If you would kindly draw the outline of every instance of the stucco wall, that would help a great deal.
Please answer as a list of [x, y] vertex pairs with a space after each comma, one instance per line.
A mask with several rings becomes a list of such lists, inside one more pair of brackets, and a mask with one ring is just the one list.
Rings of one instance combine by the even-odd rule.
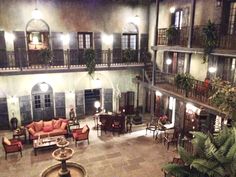
[[[58, 92], [65, 92], [66, 112], [67, 118], [68, 116], [70, 107], [75, 105], [75, 91], [89, 89], [97, 88], [95, 84], [93, 79], [85, 72], [81, 72], [77, 73], [64, 73], [42, 74], [24, 75], [8, 76], [4, 76], [0, 77], [1, 88], [0, 89], [7, 97], [9, 117], [12, 117], [12, 111], [18, 119], [20, 118], [19, 99], [20, 96], [31, 95], [32, 87], [36, 84], [41, 82], [45, 82], [49, 84], [53, 89], [53, 93]], [[116, 98], [117, 88], [120, 92], [135, 91], [135, 103], [136, 105], [137, 93], [137, 85], [132, 82], [132, 78], [140, 74], [140, 70], [129, 69], [131, 70], [107, 71], [102, 71], [96, 72], [94, 78], [101, 80], [101, 88], [113, 88], [113, 111], [117, 110], [116, 105], [117, 105]], [[142, 96], [140, 96], [139, 105], [142, 105]], [[140, 89], [140, 95], [144, 92]]]
[[199, 80], [204, 81], [204, 80], [206, 77], [207, 72], [207, 68], [208, 64], [206, 63], [203, 64], [202, 61], [202, 55], [196, 54], [192, 54], [191, 62], [190, 67], [190, 73], [195, 79]]

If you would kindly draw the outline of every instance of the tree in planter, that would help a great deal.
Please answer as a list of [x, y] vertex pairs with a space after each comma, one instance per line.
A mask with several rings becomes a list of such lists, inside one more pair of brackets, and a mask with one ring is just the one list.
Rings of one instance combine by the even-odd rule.
[[95, 58], [95, 50], [93, 49], [87, 49], [86, 48], [85, 53], [86, 66], [88, 70], [88, 74], [91, 76], [92, 76], [95, 70], [96, 63]]
[[168, 40], [168, 44], [175, 44], [179, 33], [176, 27], [174, 26], [170, 26], [166, 31], [166, 35]]
[[177, 88], [185, 90], [186, 94], [186, 98], [188, 96], [188, 92], [192, 89], [194, 81], [194, 77], [187, 73], [180, 73], [182, 74], [178, 74], [176, 75], [174, 80], [177, 87]]
[[54, 57], [52, 51], [48, 48], [44, 48], [46, 49], [41, 49], [39, 53], [39, 58], [43, 59], [42, 60], [42, 64], [43, 63], [46, 65], [52, 64], [53, 58]]
[[184, 165], [174, 164], [166, 164], [163, 169], [168, 172], [168, 176], [173, 175], [177, 177], [236, 177], [236, 128], [231, 128], [223, 127], [225, 128], [214, 137], [210, 134], [206, 134], [201, 132], [192, 132], [195, 138], [192, 141], [194, 152], [193, 154], [188, 153], [181, 147], [178, 148], [181, 159], [184, 161]]
[[226, 118], [232, 118], [233, 121], [236, 122], [236, 87], [232, 86], [229, 81], [223, 81], [218, 78], [212, 81], [212, 83], [213, 90], [216, 90], [210, 98], [210, 101], [222, 111], [226, 116]]
[[127, 49], [123, 50], [123, 62], [131, 62], [135, 60], [135, 58], [136, 50], [132, 49]]
[[209, 57], [214, 49], [217, 47], [217, 43], [218, 39], [217, 34], [217, 30], [215, 24], [213, 23], [209, 20], [206, 26], [207, 27], [204, 27], [202, 31], [203, 35], [203, 44], [204, 50], [203, 59], [203, 63], [207, 62]]

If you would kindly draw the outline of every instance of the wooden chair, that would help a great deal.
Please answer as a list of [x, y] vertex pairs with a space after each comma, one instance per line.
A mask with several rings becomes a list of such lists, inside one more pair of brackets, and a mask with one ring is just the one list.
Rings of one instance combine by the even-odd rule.
[[174, 132], [172, 133], [166, 131], [164, 137], [163, 141], [164, 139], [164, 145], [167, 145], [167, 150], [169, 149], [169, 145], [171, 144], [175, 144], [176, 148], [177, 147], [179, 134], [179, 130], [178, 129], [174, 129]]
[[10, 139], [9, 141], [6, 137], [2, 137], [2, 144], [4, 148], [5, 154], [5, 159], [7, 159], [7, 154], [10, 153], [20, 152], [22, 158], [22, 152], [23, 146], [20, 140], [14, 139]]
[[72, 131], [73, 140], [75, 141], [75, 145], [77, 146], [77, 141], [80, 141], [87, 140], [88, 142], [89, 145], [89, 133], [90, 129], [89, 129], [88, 125], [86, 125], [82, 128], [74, 129]]
[[155, 133], [157, 130], [158, 123], [157, 120], [154, 120], [152, 121], [148, 123], [147, 122], [146, 132], [146, 136], [147, 134], [148, 129], [149, 131], [153, 132], [153, 139], [155, 137]]

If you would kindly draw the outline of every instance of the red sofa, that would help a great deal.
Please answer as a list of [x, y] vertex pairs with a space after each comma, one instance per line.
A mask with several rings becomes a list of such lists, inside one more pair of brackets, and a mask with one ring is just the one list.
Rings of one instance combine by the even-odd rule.
[[53, 119], [49, 121], [44, 121], [42, 120], [37, 122], [33, 122], [26, 126], [27, 129], [29, 133], [29, 140], [33, 140], [38, 138], [40, 135], [40, 138], [51, 136], [67, 135], [68, 132], [67, 131], [68, 120], [66, 119], [58, 118], [60, 119]]

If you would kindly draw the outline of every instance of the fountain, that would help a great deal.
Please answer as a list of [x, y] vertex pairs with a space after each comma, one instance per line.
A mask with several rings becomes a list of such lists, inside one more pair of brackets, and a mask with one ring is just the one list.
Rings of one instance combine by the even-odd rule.
[[71, 162], [65, 162], [70, 159], [71, 159], [74, 153], [74, 150], [70, 148], [66, 147], [70, 144], [69, 143], [65, 138], [62, 138], [58, 139], [56, 146], [57, 144], [58, 149], [55, 150], [52, 154], [53, 158], [56, 160], [61, 162], [62, 163], [51, 166], [42, 172], [41, 177], [88, 177], [85, 168], [81, 165], [77, 163]]

